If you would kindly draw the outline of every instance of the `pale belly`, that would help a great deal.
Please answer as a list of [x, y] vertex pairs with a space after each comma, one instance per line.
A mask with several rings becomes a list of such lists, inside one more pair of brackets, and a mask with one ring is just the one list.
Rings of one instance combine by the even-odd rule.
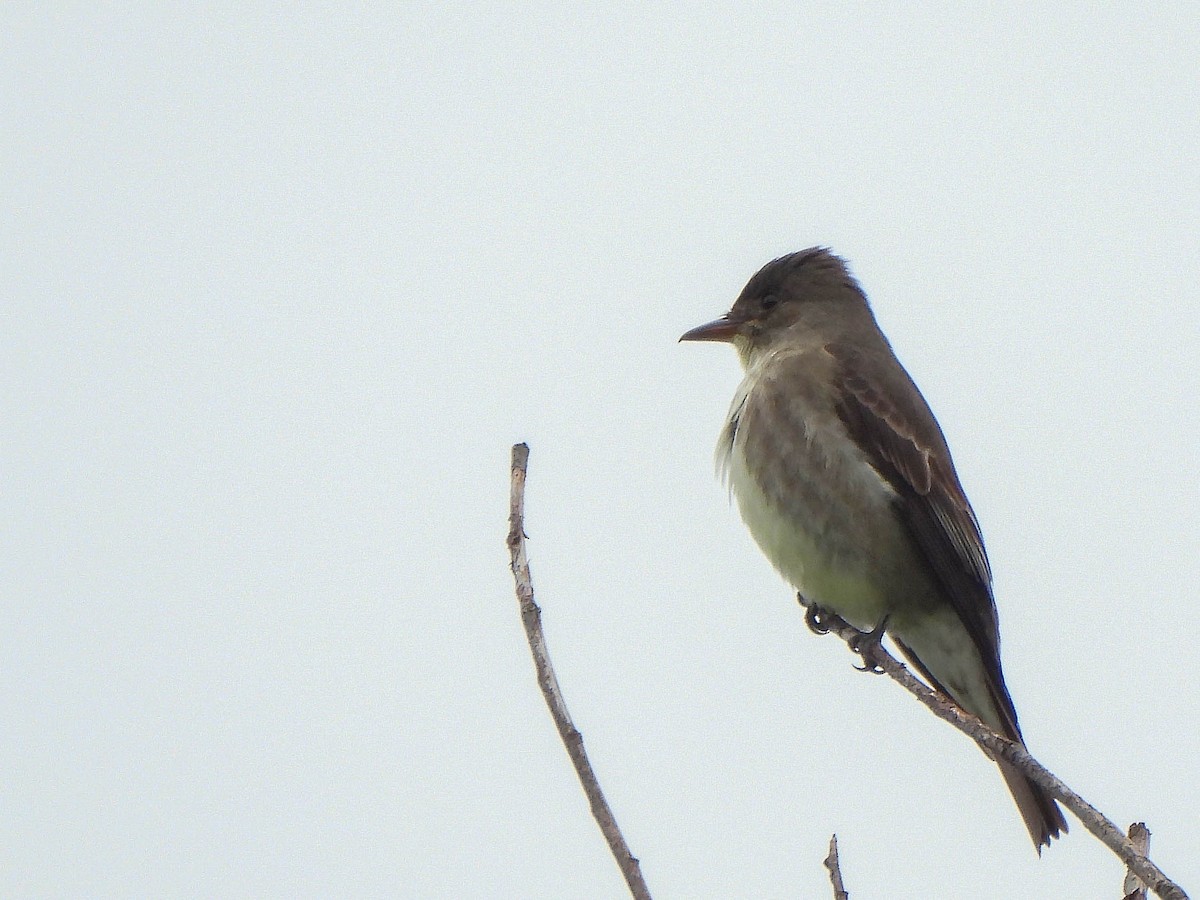
[[[758, 479], [750, 475], [740, 434], [729, 449], [728, 479], [743, 519], [756, 543], [780, 574], [808, 600], [829, 609], [862, 630], [874, 627], [899, 599], [896, 592], [905, 588], [896, 582], [908, 550], [905, 538], [891, 508], [892, 491], [864, 461], [836, 458], [807, 443], [814, 456], [805, 467], [792, 459], [788, 474], [768, 471]], [[804, 480], [795, 473], [807, 468], [821, 476]]]

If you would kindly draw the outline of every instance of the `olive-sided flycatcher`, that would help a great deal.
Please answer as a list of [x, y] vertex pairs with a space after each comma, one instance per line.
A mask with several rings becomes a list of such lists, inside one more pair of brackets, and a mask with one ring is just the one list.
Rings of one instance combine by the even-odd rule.
[[[682, 341], [723, 341], [734, 345], [747, 374], [736, 393], [718, 443], [718, 458], [751, 534], [772, 564], [799, 592], [805, 603], [836, 614], [864, 632], [883, 627], [905, 656], [931, 684], [1007, 738], [1022, 743], [1017, 716], [1001, 670], [997, 613], [991, 589], [991, 574], [978, 523], [961, 486], [939, 425], [876, 323], [865, 294], [842, 261], [825, 248], [811, 248], [773, 260], [753, 276], [727, 315], [683, 334]], [[1068, 828], [1054, 800], [1007, 762], [998, 764], [1038, 850]]]

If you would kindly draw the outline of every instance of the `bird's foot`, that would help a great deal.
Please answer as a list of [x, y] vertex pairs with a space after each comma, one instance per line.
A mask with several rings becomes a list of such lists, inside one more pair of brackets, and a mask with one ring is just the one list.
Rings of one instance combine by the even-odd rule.
[[800, 605], [805, 608], [805, 623], [813, 633], [819, 635], [826, 635], [832, 628], [846, 624], [841, 617], [821, 607], [798, 593], [797, 598]]
[[[847, 642], [851, 650], [862, 657], [864, 665], [854, 667], [860, 671], [881, 675], [884, 671], [879, 661], [882, 652], [881, 643], [889, 617], [885, 616], [870, 632], [860, 632]], [[824, 635], [835, 629], [839, 631], [848, 628], [854, 629], [844, 618], [797, 593], [798, 603], [805, 609], [805, 621], [810, 630], [816, 635]]]
[[861, 633], [848, 642], [851, 650], [861, 656], [864, 666], [854, 666], [860, 671], [881, 675], [884, 671], [880, 662], [882, 651], [881, 642], [886, 629], [888, 617], [886, 616], [870, 631]]

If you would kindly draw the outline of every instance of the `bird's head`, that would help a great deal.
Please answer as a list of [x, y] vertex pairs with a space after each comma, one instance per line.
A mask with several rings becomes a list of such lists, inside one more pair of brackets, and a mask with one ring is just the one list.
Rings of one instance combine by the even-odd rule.
[[713, 341], [733, 343], [745, 365], [783, 340], [801, 343], [836, 339], [842, 325], [856, 318], [860, 310], [870, 316], [865, 296], [843, 261], [826, 248], [814, 247], [781, 257], [767, 264], [751, 278], [728, 313], [716, 320], [692, 329], [681, 336], [680, 341]]

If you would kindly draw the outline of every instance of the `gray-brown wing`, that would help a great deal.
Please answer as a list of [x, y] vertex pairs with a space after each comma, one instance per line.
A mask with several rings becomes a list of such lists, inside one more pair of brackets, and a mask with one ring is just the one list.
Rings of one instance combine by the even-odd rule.
[[[997, 613], [991, 590], [991, 574], [978, 523], [959, 482], [942, 432], [920, 393], [889, 350], [866, 354], [848, 345], [832, 343], [824, 347], [835, 361], [836, 412], [872, 464], [897, 493], [897, 512], [976, 645], [987, 669], [994, 693], [1010, 725], [1011, 737], [1020, 738], [1014, 707], [1006, 689], [1000, 667]], [[912, 391], [889, 390], [884, 386], [899, 376]]]

